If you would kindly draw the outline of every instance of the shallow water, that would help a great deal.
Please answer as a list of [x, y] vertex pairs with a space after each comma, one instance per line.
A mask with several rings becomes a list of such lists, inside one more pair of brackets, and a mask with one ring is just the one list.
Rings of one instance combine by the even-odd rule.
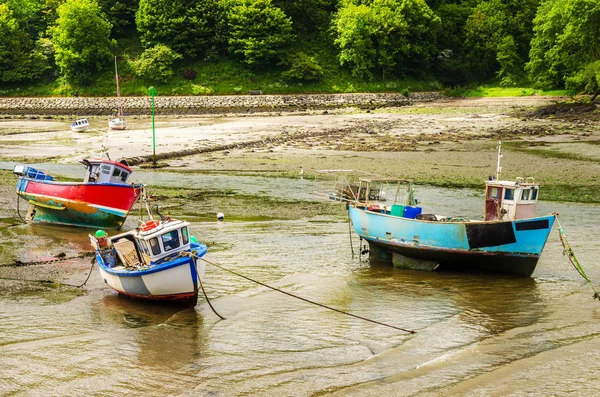
[[[196, 308], [183, 310], [123, 299], [106, 287], [95, 270], [83, 291], [67, 287], [55, 287], [1, 280], [0, 298], [0, 395], [188, 395], [192, 396], [275, 395], [306, 396], [319, 395], [551, 395], [555, 394], [594, 395], [600, 387], [597, 356], [600, 345], [600, 303], [591, 299], [592, 291], [562, 254], [556, 225], [532, 279], [523, 279], [504, 276], [420, 272], [373, 266], [351, 254], [347, 223], [334, 218], [318, 217], [291, 221], [194, 223], [191, 232], [214, 247], [207, 256], [209, 260], [278, 288], [368, 318], [417, 331], [413, 335], [325, 310], [273, 291], [208, 265], [205, 287], [213, 305], [227, 320], [219, 320], [202, 298]], [[89, 249], [86, 230], [26, 225], [9, 228], [0, 236], [4, 254], [28, 261], [63, 253], [70, 257]], [[538, 214], [557, 211], [575, 253], [592, 280], [600, 280], [597, 259], [600, 255], [600, 206], [540, 202]], [[479, 191], [417, 187], [417, 194], [426, 212], [478, 218], [483, 212]], [[12, 269], [7, 275], [17, 278], [52, 279], [61, 274], [63, 282], [82, 283], [90, 269], [89, 257], [47, 265]], [[293, 199], [305, 197], [312, 184], [298, 186], [298, 181], [248, 177], [239, 185], [236, 177], [218, 176], [212, 183], [232, 186]], [[178, 178], [158, 172], [153, 181], [169, 180], [173, 183], [207, 183], [204, 175]], [[359, 240], [353, 235], [353, 247], [357, 253]]]

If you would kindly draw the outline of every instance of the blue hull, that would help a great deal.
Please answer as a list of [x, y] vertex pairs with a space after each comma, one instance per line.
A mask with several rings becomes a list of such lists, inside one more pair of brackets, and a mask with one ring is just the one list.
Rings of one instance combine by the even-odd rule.
[[390, 255], [396, 253], [406, 257], [439, 263], [439, 270], [455, 270], [508, 273], [526, 276], [530, 276], [534, 270], [540, 255], [545, 245], [555, 219], [555, 215], [510, 221], [495, 221], [449, 222], [416, 220], [367, 210], [349, 206], [348, 211], [356, 233], [368, 241], [373, 250]]

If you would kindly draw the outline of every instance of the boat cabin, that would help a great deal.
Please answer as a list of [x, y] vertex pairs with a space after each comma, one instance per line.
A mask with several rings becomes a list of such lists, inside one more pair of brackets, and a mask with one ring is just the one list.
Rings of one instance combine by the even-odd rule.
[[518, 178], [514, 181], [505, 181], [491, 180], [486, 182], [484, 220], [488, 221], [499, 220], [510, 221], [518, 219], [523, 219], [535, 217], [537, 200], [539, 191], [539, 184], [535, 183], [534, 178], [529, 177], [527, 178]]
[[120, 184], [127, 183], [128, 178], [132, 171], [127, 165], [121, 163], [103, 159], [98, 159], [86, 160], [88, 159], [80, 161], [87, 167], [88, 171], [84, 180], [85, 183], [111, 183]]
[[[116, 256], [113, 266], [120, 266], [136, 268], [143, 266], [149, 266], [165, 260], [173, 259], [178, 256], [181, 251], [188, 251], [190, 248], [189, 222], [169, 219], [165, 221], [151, 220], [142, 224], [138, 230], [132, 231], [115, 236], [110, 239]], [[98, 244], [96, 239], [89, 237], [93, 245], [98, 249]], [[109, 262], [105, 257], [105, 263]]]
[[189, 223], [178, 220], [158, 221], [152, 220], [144, 223], [140, 227], [140, 232], [136, 235], [137, 244], [141, 252], [143, 259], [146, 263], [155, 262], [169, 256], [176, 255], [181, 251], [189, 250], [190, 244]]

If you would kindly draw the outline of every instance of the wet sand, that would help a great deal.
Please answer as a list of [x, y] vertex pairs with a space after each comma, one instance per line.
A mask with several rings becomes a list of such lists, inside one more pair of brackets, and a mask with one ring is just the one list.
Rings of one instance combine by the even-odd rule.
[[[510, 98], [452, 99], [401, 107], [366, 111], [350, 108], [327, 112], [279, 113], [256, 115], [236, 115], [156, 118], [156, 153], [167, 158], [159, 160], [171, 167], [166, 170], [241, 173], [275, 173], [291, 177], [312, 175], [318, 169], [360, 169], [386, 175], [414, 179], [416, 183], [450, 186], [480, 186], [483, 179], [495, 174], [497, 141], [501, 138], [504, 142], [503, 177], [508, 178], [533, 176], [548, 188], [546, 199], [593, 202], [600, 200], [592, 194], [597, 187], [600, 170], [600, 111], [537, 117], [535, 109], [566, 99], [547, 97]], [[75, 163], [82, 158], [99, 156], [104, 145], [112, 159], [133, 158], [153, 155], [151, 118], [136, 116], [128, 119], [128, 130], [107, 132], [106, 118], [90, 118], [91, 128], [87, 133], [70, 132], [68, 119], [22, 120], [8, 119], [0, 120], [0, 159], [10, 162], [38, 162]]]
[[[45, 284], [0, 280], [0, 376], [9, 381], [0, 387], [0, 394], [207, 395], [488, 395], [559, 394], [570, 390], [577, 395], [589, 395], [599, 388], [593, 352], [598, 350], [598, 303], [563, 256], [555, 230], [533, 278], [525, 280], [483, 275], [471, 276], [378, 269], [349, 256], [348, 227], [342, 207], [312, 204], [295, 190], [310, 191], [310, 178], [317, 169], [357, 169], [416, 179], [427, 206], [439, 205], [445, 211], [456, 210], [458, 197], [468, 194], [460, 204], [480, 213], [480, 197], [471, 191], [445, 189], [442, 195], [422, 184], [482, 187], [482, 180], [495, 172], [497, 139], [504, 141], [503, 176], [534, 176], [543, 183], [541, 200], [547, 192], [573, 190], [576, 201], [597, 202], [600, 156], [598, 113], [544, 118], [531, 115], [537, 107], [553, 103], [557, 99], [532, 97], [445, 101], [368, 112], [351, 109], [301, 114], [227, 115], [220, 117], [173, 117], [156, 120], [157, 153], [173, 153], [166, 168], [155, 170], [135, 166], [134, 176], [145, 180], [157, 203], [172, 206], [169, 213], [191, 221], [193, 231], [210, 246], [211, 259], [285, 289], [380, 320], [419, 330], [413, 337], [345, 319], [293, 301], [218, 271], [212, 271], [206, 286], [215, 306], [229, 319], [220, 322], [203, 301], [192, 311], [172, 311], [117, 298], [94, 271], [84, 290]], [[93, 118], [89, 133], [71, 133], [68, 119], [0, 119], [0, 157], [6, 164], [0, 174], [0, 251], [4, 263], [71, 257], [89, 249], [87, 230], [20, 224], [15, 212], [15, 177], [9, 170], [13, 163], [41, 163], [71, 177], [79, 159], [98, 155], [105, 140], [106, 118]], [[560, 211], [571, 241], [592, 280], [600, 280], [600, 272], [593, 261], [599, 255], [597, 226], [600, 216], [597, 204], [540, 203], [540, 212]], [[87, 257], [40, 266], [0, 268], [0, 276], [81, 284], [91, 267]], [[151, 152], [150, 118], [130, 118], [128, 131], [111, 131], [105, 143], [112, 158], [135, 157]], [[179, 157], [177, 153], [192, 148], [207, 148], [207, 153]], [[218, 225], [212, 218], [224, 204], [227, 222]]]

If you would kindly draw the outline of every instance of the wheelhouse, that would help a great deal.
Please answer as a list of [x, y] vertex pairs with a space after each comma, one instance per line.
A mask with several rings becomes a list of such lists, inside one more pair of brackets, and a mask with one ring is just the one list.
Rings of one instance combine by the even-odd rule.
[[500, 220], [510, 220], [523, 219], [535, 217], [536, 213], [536, 207], [539, 191], [539, 184], [535, 183], [534, 178], [529, 177], [527, 178], [518, 178], [514, 181], [505, 181], [491, 180], [486, 182], [485, 203], [484, 218], [487, 221]]
[[84, 160], [80, 161], [87, 167], [88, 172], [84, 181], [86, 183], [110, 183], [121, 184], [126, 183], [132, 171], [127, 165], [117, 162], [101, 159], [94, 159], [90, 160]]
[[177, 254], [181, 251], [189, 250], [190, 246], [190, 242], [189, 223], [178, 220], [170, 220], [164, 223], [155, 221], [150, 221], [145, 224], [150, 223], [150, 230], [142, 231], [135, 236], [136, 244], [145, 263], [157, 262], [163, 259]]

